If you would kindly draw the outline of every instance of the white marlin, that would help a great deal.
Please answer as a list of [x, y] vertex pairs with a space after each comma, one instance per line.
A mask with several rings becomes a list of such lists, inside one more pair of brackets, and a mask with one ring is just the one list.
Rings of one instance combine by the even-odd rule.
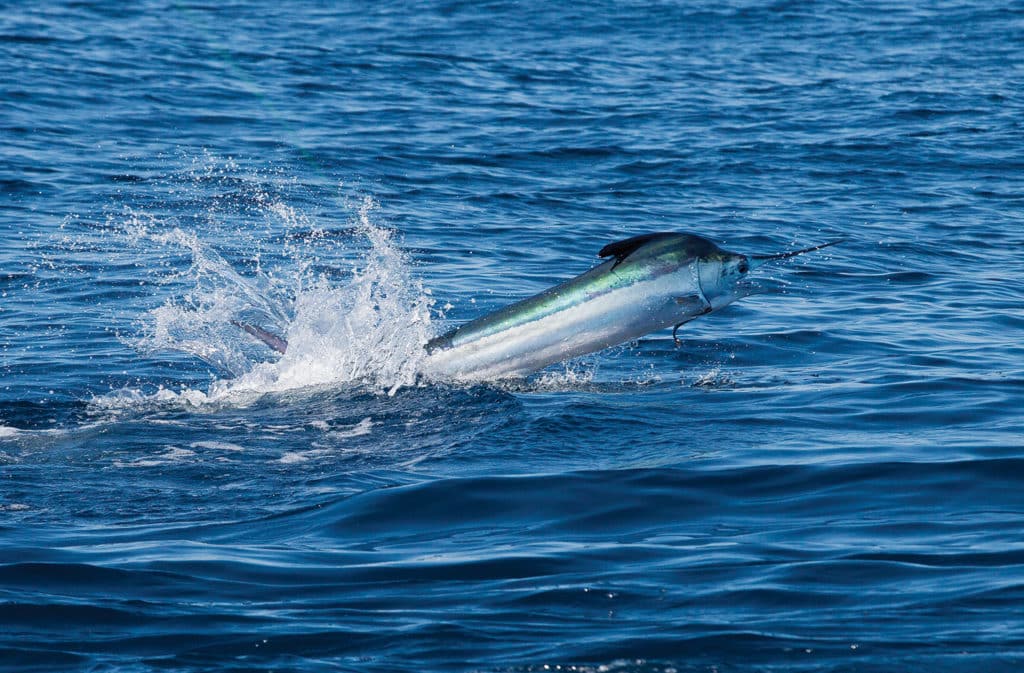
[[[838, 241], [775, 255], [745, 255], [726, 251], [704, 237], [682, 233], [654, 233], [637, 236], [607, 245], [597, 255], [610, 258], [586, 272], [538, 294], [464, 324], [424, 344], [428, 353], [423, 373], [434, 379], [478, 381], [523, 377], [549, 365], [620, 344], [673, 325], [673, 339], [679, 327], [695, 318], [711, 313], [750, 293], [741, 281], [752, 270], [769, 261], [783, 259], [835, 245]], [[283, 354], [288, 346], [285, 340], [248, 323], [234, 322], [239, 327]]]

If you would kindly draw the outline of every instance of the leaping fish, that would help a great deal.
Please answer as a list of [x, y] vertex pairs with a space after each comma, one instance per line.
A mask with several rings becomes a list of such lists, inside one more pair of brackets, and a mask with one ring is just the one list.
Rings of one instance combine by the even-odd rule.
[[[422, 373], [432, 378], [463, 381], [479, 381], [523, 377], [552, 364], [607, 348], [671, 326], [674, 340], [678, 346], [677, 331], [682, 325], [720, 309], [750, 293], [741, 281], [754, 269], [770, 261], [784, 259], [835, 245], [842, 240], [773, 255], [745, 255], [724, 250], [708, 239], [694, 234], [662, 232], [640, 235], [604, 246], [597, 255], [607, 259], [584, 273], [533, 296], [466, 323], [424, 344], [427, 354]], [[233, 323], [283, 354], [288, 346], [284, 339], [247, 323]]]

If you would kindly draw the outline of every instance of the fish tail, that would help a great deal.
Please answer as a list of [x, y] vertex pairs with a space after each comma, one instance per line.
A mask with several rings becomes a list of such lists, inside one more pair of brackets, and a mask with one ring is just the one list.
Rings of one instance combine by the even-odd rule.
[[234, 320], [229, 321], [244, 331], [248, 334], [256, 338], [268, 346], [281, 354], [285, 354], [288, 344], [286, 340], [263, 329], [245, 322]]

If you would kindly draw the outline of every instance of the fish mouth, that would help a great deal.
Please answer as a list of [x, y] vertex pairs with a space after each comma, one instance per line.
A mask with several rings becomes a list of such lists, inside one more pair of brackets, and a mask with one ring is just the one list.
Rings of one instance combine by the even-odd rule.
[[793, 251], [786, 252], [767, 255], [754, 255], [748, 256], [749, 262], [749, 269], [752, 270], [772, 261], [780, 260], [790, 258], [807, 253], [815, 251], [845, 242], [848, 239], [840, 239], [830, 242]]

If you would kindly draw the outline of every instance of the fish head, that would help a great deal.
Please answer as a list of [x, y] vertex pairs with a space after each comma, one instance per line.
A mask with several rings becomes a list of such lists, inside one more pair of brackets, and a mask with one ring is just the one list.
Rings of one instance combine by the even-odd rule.
[[745, 255], [716, 248], [698, 257], [698, 276], [701, 291], [712, 310], [716, 310], [744, 297], [757, 293], [761, 288], [749, 279], [750, 272], [769, 262], [786, 259], [834, 245], [843, 241], [839, 240], [798, 250], [768, 255]]
[[769, 255], [746, 255], [725, 250], [710, 240], [698, 235], [686, 233], [661, 232], [636, 236], [607, 245], [597, 254], [601, 257], [614, 257], [601, 268], [613, 273], [618, 268], [620, 273], [635, 273], [638, 277], [647, 278], [652, 273], [678, 272], [682, 274], [687, 289], [680, 294], [688, 296], [693, 294], [692, 286], [694, 282], [698, 285], [698, 302], [703, 309], [717, 310], [739, 299], [762, 291], [757, 283], [749, 279], [750, 273], [767, 262], [789, 258], [833, 245], [842, 241], [836, 241], [798, 250]]
[[[615, 255], [618, 263], [623, 261], [643, 270], [645, 274], [651, 269], [672, 270], [680, 272], [685, 286], [689, 288], [695, 283], [699, 302], [703, 309], [717, 310], [750, 293], [743, 285], [743, 281], [754, 265], [751, 257], [725, 250], [709, 239], [695, 234], [685, 233], [657, 233], [639, 236], [606, 246], [599, 254], [603, 256]], [[687, 289], [684, 294], [693, 293], [692, 289]]]
[[749, 256], [719, 249], [713, 253], [698, 259], [697, 266], [700, 290], [712, 310], [717, 310], [749, 294], [750, 287], [745, 282], [747, 276], [753, 267]]

